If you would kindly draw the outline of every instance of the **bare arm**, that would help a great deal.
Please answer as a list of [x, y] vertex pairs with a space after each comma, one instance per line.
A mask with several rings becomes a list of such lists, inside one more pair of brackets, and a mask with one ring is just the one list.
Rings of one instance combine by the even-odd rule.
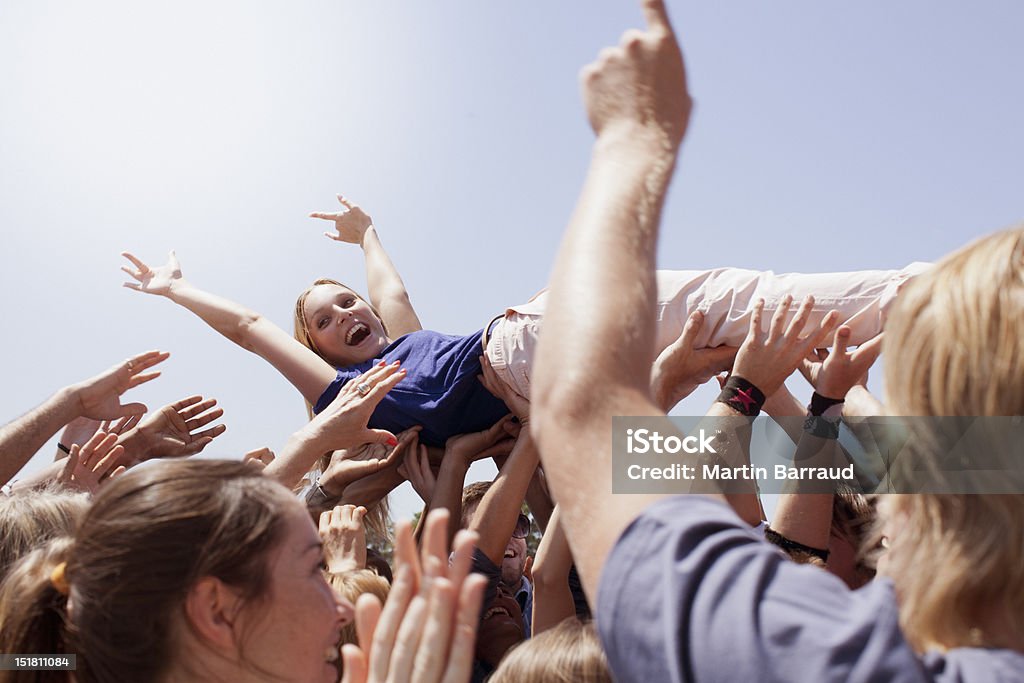
[[538, 462], [538, 452], [527, 430], [523, 430], [513, 449], [492, 485], [481, 499], [469, 530], [479, 533], [478, 548], [496, 565], [501, 565], [505, 549], [515, 529], [517, 519], [528, 488]]
[[421, 330], [422, 326], [413, 308], [403, 281], [383, 246], [370, 217], [357, 205], [338, 194], [338, 200], [346, 210], [331, 213], [315, 212], [309, 216], [335, 222], [336, 233], [324, 232], [325, 236], [335, 241], [359, 244], [364, 253], [369, 298], [372, 305], [376, 308], [388, 330], [389, 336], [394, 339], [411, 332]]
[[139, 403], [121, 404], [120, 395], [130, 389], [159, 376], [159, 372], [144, 373], [147, 369], [165, 360], [169, 354], [152, 351], [131, 358], [88, 380], [63, 388], [34, 410], [0, 428], [0, 481], [8, 482], [28, 461], [61, 427], [81, 416], [99, 420], [120, 418], [125, 415], [144, 413], [147, 407]]
[[545, 532], [540, 543], [533, 568], [534, 588], [532, 631], [533, 637], [567, 619], [576, 615], [575, 605], [569, 583], [569, 573], [574, 561], [560, 519], [559, 507], [556, 507], [552, 513], [548, 528]]
[[534, 366], [532, 429], [537, 437], [551, 491], [562, 512], [567, 535], [587, 594], [594, 601], [604, 560], [621, 532], [644, 508], [664, 496], [648, 495], [612, 496], [610, 439], [607, 431], [613, 415], [663, 415], [652, 399], [649, 382], [654, 350], [648, 341], [654, 336], [655, 252], [662, 203], [688, 121], [691, 105], [681, 56], [662, 1], [643, 1], [649, 31], [626, 33], [619, 48], [604, 51], [599, 61], [582, 72], [585, 104], [597, 137], [586, 181], [556, 260], [541, 339]]
[[262, 357], [278, 370], [302, 395], [312, 405], [336, 376], [335, 368], [263, 316], [234, 302], [199, 289], [183, 278], [178, 260], [172, 250], [167, 264], [153, 269], [129, 252], [122, 253], [134, 266], [121, 268], [137, 282], [124, 283], [129, 289], [163, 296], [191, 311], [215, 330], [239, 346]]

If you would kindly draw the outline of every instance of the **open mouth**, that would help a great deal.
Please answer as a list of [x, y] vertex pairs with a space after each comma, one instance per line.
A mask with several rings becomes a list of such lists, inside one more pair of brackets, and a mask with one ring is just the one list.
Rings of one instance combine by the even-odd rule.
[[345, 343], [350, 346], [357, 346], [369, 337], [371, 331], [369, 327], [363, 323], [357, 322], [349, 329], [346, 335]]
[[508, 610], [502, 607], [496, 606], [487, 610], [484, 615], [483, 619], [485, 620], [490, 618], [496, 615], [501, 615], [507, 618], [512, 617]]
[[506, 549], [506, 550], [504, 554], [504, 559], [514, 558], [516, 557], [516, 553], [512, 550]]

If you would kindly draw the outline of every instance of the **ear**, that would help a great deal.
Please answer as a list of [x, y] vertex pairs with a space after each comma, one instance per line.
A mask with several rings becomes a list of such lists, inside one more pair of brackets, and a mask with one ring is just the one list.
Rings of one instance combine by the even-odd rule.
[[221, 651], [234, 651], [237, 647], [235, 633], [237, 619], [242, 607], [242, 600], [236, 592], [217, 578], [211, 577], [202, 577], [189, 590], [185, 603], [186, 617], [193, 631], [201, 640]]

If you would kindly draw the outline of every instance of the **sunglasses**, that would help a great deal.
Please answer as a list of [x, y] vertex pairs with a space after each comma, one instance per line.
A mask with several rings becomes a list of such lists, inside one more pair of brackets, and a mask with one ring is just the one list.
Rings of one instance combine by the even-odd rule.
[[512, 535], [513, 538], [524, 539], [529, 535], [532, 526], [529, 519], [525, 514], [519, 513], [516, 525]]

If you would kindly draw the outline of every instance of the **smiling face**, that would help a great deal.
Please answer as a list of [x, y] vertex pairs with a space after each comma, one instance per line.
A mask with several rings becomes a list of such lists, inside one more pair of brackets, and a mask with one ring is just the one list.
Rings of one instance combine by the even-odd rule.
[[311, 288], [301, 302], [301, 313], [313, 350], [330, 363], [338, 367], [356, 365], [375, 358], [390, 342], [382, 323], [368, 302], [346, 287], [336, 284], [318, 284]]
[[245, 659], [252, 663], [254, 668], [273, 680], [304, 682], [317, 681], [335, 683], [338, 678], [338, 646], [342, 627], [353, 620], [353, 606], [341, 597], [327, 582], [322, 572], [323, 560], [321, 541], [307, 513], [295, 498], [291, 502], [287, 507], [284, 536], [280, 546], [270, 554], [268, 570], [269, 582], [266, 601], [244, 614], [238, 632], [244, 635]]

